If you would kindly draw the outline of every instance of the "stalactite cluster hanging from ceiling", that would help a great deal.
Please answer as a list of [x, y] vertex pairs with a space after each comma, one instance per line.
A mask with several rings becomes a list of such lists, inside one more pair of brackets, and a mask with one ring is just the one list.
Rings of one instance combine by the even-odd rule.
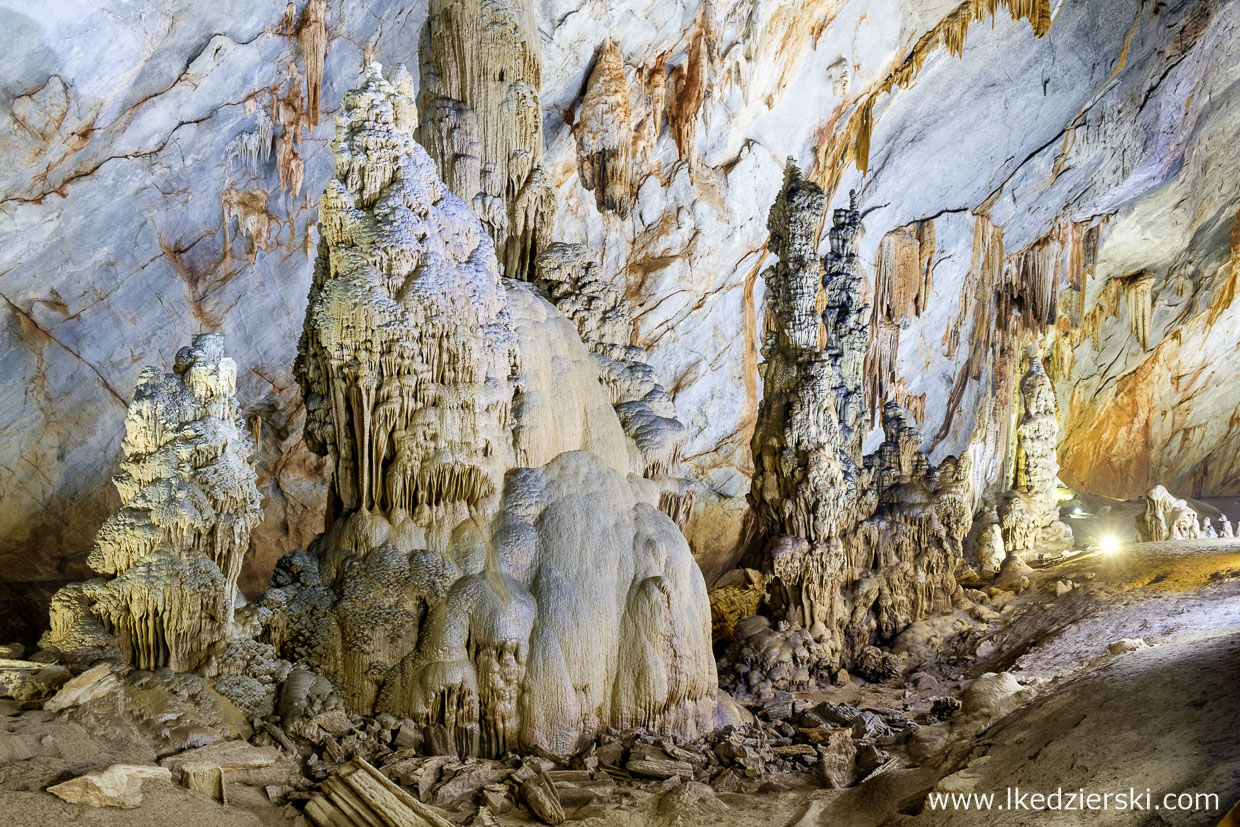
[[542, 114], [539, 102], [541, 70], [537, 25], [530, 0], [431, 0], [421, 51], [421, 122], [419, 138], [437, 164], [450, 189], [469, 204], [489, 230], [507, 277], [530, 281], [537, 254], [547, 245], [555, 198], [543, 166]]

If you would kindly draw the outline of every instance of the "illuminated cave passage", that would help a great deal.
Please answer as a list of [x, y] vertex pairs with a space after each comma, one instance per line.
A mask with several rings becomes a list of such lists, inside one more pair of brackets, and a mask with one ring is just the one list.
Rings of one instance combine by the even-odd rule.
[[1226, 0], [862, 0], [546, 3], [523, 0], [309, 0], [164, 4], [103, 0], [83, 9], [4, 7], [0, 186], [0, 807], [12, 824], [582, 825], [1231, 824], [1240, 814], [1240, 460], [1240, 4]]

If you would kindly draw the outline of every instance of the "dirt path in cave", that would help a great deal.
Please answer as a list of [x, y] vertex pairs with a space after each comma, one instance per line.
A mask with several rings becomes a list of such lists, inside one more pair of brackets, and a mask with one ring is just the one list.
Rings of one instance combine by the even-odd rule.
[[[1111, 558], [1085, 554], [1035, 574], [1042, 585], [1062, 579], [1084, 584], [1063, 597], [1029, 598], [1012, 621], [992, 633], [1010, 648], [1024, 652], [1010, 664], [1013, 675], [1036, 686], [1038, 697], [976, 738], [966, 766], [939, 787], [996, 796], [991, 809], [931, 808], [923, 794], [933, 779], [911, 772], [869, 781], [851, 791], [811, 794], [802, 811], [786, 823], [798, 827], [837, 825], [934, 825], [1217, 824], [1240, 795], [1240, 552], [1240, 541], [1209, 541], [1132, 545]], [[1150, 809], [1102, 812], [1013, 810], [1005, 792], [1010, 787], [1026, 792], [1148, 792]], [[1217, 804], [1188, 812], [1161, 809], [1162, 795], [1185, 793], [1217, 794]], [[1124, 638], [1142, 638], [1149, 647], [1114, 655], [1107, 645]], [[1002, 650], [992, 660], [1005, 660]]]

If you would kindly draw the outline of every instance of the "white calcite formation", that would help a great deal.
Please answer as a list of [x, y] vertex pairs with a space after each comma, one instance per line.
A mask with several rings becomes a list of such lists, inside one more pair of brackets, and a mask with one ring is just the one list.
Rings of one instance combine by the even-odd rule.
[[260, 499], [249, 457], [254, 447], [235, 399], [236, 364], [223, 354], [223, 341], [219, 335], [201, 334], [178, 352], [172, 374], [152, 367], [144, 368], [126, 419], [123, 463], [114, 480], [123, 504], [101, 527], [88, 563], [101, 577], [67, 586], [52, 598], [51, 629], [43, 636], [42, 647], [78, 663], [117, 653], [136, 668], [148, 669], [167, 667], [183, 672], [196, 669], [236, 632], [233, 620], [239, 574], [250, 543], [250, 532], [261, 520]]
[[438, 177], [434, 163], [413, 137], [417, 121], [407, 76], [399, 69], [389, 84], [372, 65], [361, 87], [346, 95], [335, 142], [336, 172], [321, 201], [320, 244], [297, 368], [309, 408], [307, 439], [334, 464], [330, 529], [307, 550], [282, 559], [263, 602], [267, 638], [290, 660], [326, 675], [357, 712], [385, 712], [445, 726], [462, 753], [494, 755], [534, 747], [564, 754], [605, 727], [642, 727], [686, 737], [704, 733], [713, 723], [716, 688], [705, 585], [675, 524], [657, 509], [658, 488], [630, 471], [630, 445], [600, 380], [599, 369], [571, 324], [529, 286], [500, 279], [492, 241], [482, 223]]
[[1135, 518], [1138, 541], [1146, 542], [1173, 540], [1196, 539], [1202, 536], [1202, 527], [1196, 512], [1185, 500], [1172, 496], [1164, 486], [1159, 485], [1150, 489], [1146, 494], [1144, 511]]
[[1007, 554], [1022, 559], [1033, 559], [1055, 555], [1072, 546], [1072, 530], [1059, 520], [1057, 447], [1058, 427], [1054, 389], [1036, 352], [1030, 352], [1030, 366], [1019, 383], [1023, 412], [1015, 433], [1015, 485], [999, 500], [997, 513]]
[[[780, 261], [765, 273], [771, 317], [763, 347], [763, 397], [753, 441], [755, 472], [750, 497], [769, 541], [762, 565], [774, 576], [768, 588], [767, 604], [788, 623], [808, 630], [826, 652], [810, 658], [816, 664], [858, 666], [884, 677], [893, 669], [873, 644], [888, 640], [912, 622], [949, 608], [959, 588], [954, 580], [973, 509], [969, 461], [948, 457], [935, 469], [920, 450], [921, 437], [900, 405], [889, 401], [881, 412], [885, 439], [875, 455], [861, 456], [865, 425], [865, 357], [870, 341], [869, 308], [861, 299], [861, 278], [854, 248], [862, 226], [855, 203], [836, 212], [825, 269], [814, 254], [812, 240], [824, 206], [823, 193], [790, 163], [770, 217], [772, 247]], [[821, 316], [816, 310], [820, 283], [826, 304]], [[802, 667], [791, 686], [803, 685]]]
[[678, 476], [681, 446], [685, 436], [685, 427], [677, 418], [674, 403], [649, 364], [644, 349], [630, 344], [633, 329], [632, 304], [612, 281], [605, 278], [599, 264], [584, 246], [553, 243], [537, 258], [535, 270], [535, 283], [560, 312], [574, 323], [581, 338], [594, 355], [601, 378], [622, 425], [637, 451], [630, 465], [634, 473], [657, 479]]
[[538, 27], [530, 0], [431, 0], [421, 51], [421, 96], [423, 119], [418, 138], [438, 165], [450, 189], [469, 204], [490, 233], [507, 277], [529, 281], [536, 256], [549, 239], [549, 220], [554, 211], [554, 194], [542, 165], [543, 139], [539, 91], [542, 83]]

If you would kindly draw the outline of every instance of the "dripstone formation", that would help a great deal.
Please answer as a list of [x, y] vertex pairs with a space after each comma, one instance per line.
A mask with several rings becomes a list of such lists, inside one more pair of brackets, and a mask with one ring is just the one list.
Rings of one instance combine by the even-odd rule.
[[535, 258], [548, 241], [555, 204], [550, 182], [541, 164], [543, 152], [539, 32], [529, 0], [431, 0], [421, 51], [421, 107], [423, 118], [418, 138], [438, 165], [449, 188], [472, 208], [491, 236], [505, 275], [514, 279], [531, 280]]
[[[803, 686], [820, 679], [822, 669], [849, 666], [884, 677], [899, 664], [875, 647], [918, 619], [949, 608], [959, 588], [954, 578], [973, 509], [967, 462], [950, 457], [935, 469], [919, 449], [920, 439], [900, 406], [889, 402], [883, 409], [884, 442], [875, 455], [861, 456], [866, 424], [865, 387], [866, 355], [870, 340], [869, 308], [861, 299], [861, 276], [854, 248], [861, 225], [855, 202], [835, 213], [825, 272], [815, 253], [815, 237], [825, 205], [824, 194], [790, 163], [770, 217], [771, 249], [780, 261], [763, 275], [768, 284], [768, 326], [762, 349], [763, 396], [752, 446], [756, 466], [750, 497], [768, 539], [760, 564], [771, 575], [764, 608], [778, 621], [774, 626], [746, 625], [747, 632], [775, 638], [764, 645], [737, 641], [740, 647], [805, 649], [802, 630], [807, 630], [815, 645], [792, 660], [803, 665], [789, 681], [776, 675], [776, 686]], [[772, 677], [753, 669], [738, 650], [725, 660], [746, 664], [738, 671], [752, 688]], [[827, 302], [821, 316], [815, 308], [820, 284]]]
[[1016, 430], [1015, 478], [1013, 488], [1002, 497], [998, 505], [998, 519], [1007, 555], [1022, 559], [1034, 556], [1051, 556], [1071, 547], [1073, 541], [1071, 529], [1059, 520], [1057, 443], [1058, 435], [1054, 389], [1036, 353], [1030, 353], [1030, 366], [1019, 384], [1024, 412]]
[[101, 577], [65, 587], [52, 598], [51, 627], [41, 642], [42, 647], [76, 664], [118, 655], [139, 669], [196, 670], [236, 632], [233, 619], [239, 576], [252, 529], [261, 521], [260, 498], [249, 458], [254, 447], [235, 400], [236, 363], [223, 355], [223, 341], [219, 335], [201, 334], [177, 353], [173, 373], [144, 367], [125, 420], [124, 459], [114, 481], [123, 505], [101, 527], [87, 564]]
[[408, 76], [399, 70], [390, 84], [372, 65], [361, 88], [346, 95], [334, 145], [336, 172], [321, 201], [321, 239], [296, 371], [308, 402], [307, 441], [334, 464], [330, 529], [307, 550], [284, 557], [262, 602], [266, 637], [288, 660], [328, 677], [356, 713], [386, 712], [444, 728], [460, 753], [495, 755], [536, 747], [564, 755], [605, 727], [639, 727], [689, 737], [708, 731], [713, 722], [716, 685], [705, 584], [676, 525], [657, 509], [658, 488], [628, 473], [630, 450], [592, 359], [571, 325], [529, 286], [501, 279], [488, 229], [439, 178], [432, 158], [415, 142], [416, 116]]

